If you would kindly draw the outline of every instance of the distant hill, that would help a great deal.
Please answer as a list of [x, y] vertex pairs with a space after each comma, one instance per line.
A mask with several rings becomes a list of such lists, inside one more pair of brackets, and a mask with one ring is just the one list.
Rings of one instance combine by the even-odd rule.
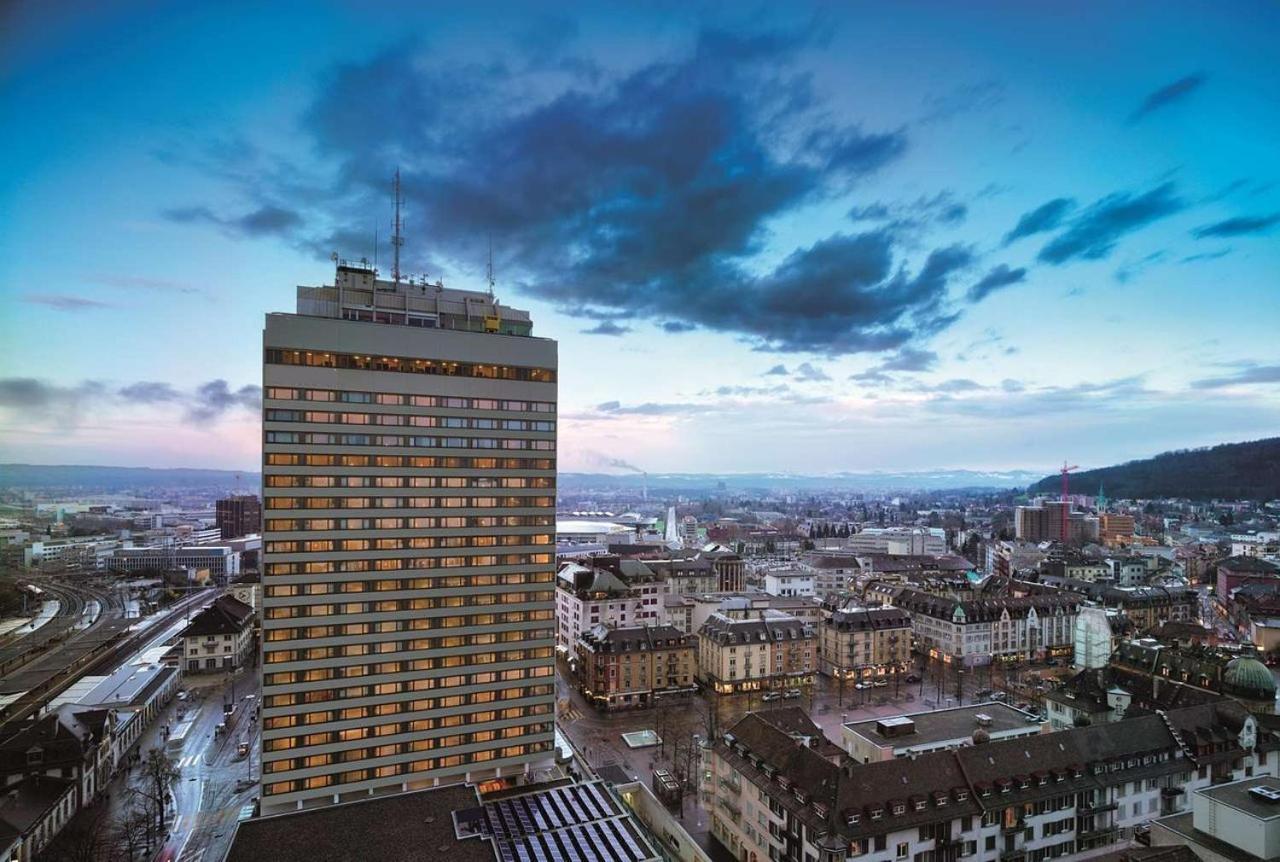
[[114, 493], [144, 490], [174, 490], [219, 488], [234, 489], [238, 475], [242, 489], [256, 490], [260, 483], [258, 473], [192, 468], [171, 468], [163, 469], [78, 465], [11, 464], [0, 464], [0, 488], [14, 489], [78, 491], [82, 493]]
[[[1217, 499], [1241, 499], [1268, 500], [1280, 498], [1280, 437], [1204, 448], [1167, 452], [1148, 459], [1137, 460], [1115, 466], [1071, 474], [1071, 487], [1079, 492], [1093, 494], [1101, 484], [1108, 498], [1148, 498], [1179, 497], [1198, 500]], [[1052, 475], [1041, 480], [1028, 488], [1031, 493], [1054, 493], [1060, 490], [1060, 475]]]
[[981, 490], [1021, 488], [1041, 474], [1024, 470], [995, 471], [935, 470], [936, 471], [851, 473], [847, 472], [818, 475], [782, 473], [745, 473], [723, 474], [701, 473], [638, 473], [618, 474], [561, 472], [557, 480], [561, 490], [616, 489], [638, 490], [646, 484], [649, 490], [692, 493], [723, 487], [731, 491], [847, 491], [880, 493], [940, 490]]

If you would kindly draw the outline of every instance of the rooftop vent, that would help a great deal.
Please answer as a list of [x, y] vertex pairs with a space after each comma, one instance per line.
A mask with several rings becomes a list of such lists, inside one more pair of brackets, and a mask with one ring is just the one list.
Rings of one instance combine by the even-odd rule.
[[974, 717], [977, 724], [983, 727], [987, 727], [992, 726], [993, 720], [991, 716], [985, 713], [977, 713]]
[[1257, 786], [1249, 789], [1249, 794], [1256, 800], [1270, 804], [1275, 804], [1280, 803], [1280, 788], [1265, 786]]

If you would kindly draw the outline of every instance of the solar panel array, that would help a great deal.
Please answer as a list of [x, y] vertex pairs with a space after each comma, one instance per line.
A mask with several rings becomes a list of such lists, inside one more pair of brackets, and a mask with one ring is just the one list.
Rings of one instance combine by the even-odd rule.
[[487, 822], [500, 862], [641, 862], [658, 857], [631, 825], [624, 811], [599, 782], [553, 788], [542, 792], [487, 803], [484, 807]]

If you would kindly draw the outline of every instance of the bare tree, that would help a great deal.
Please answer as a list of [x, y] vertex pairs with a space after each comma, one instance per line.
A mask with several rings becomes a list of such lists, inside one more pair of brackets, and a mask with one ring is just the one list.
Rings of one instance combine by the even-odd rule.
[[139, 766], [142, 784], [131, 788], [143, 803], [142, 807], [150, 816], [156, 835], [163, 834], [165, 826], [166, 804], [170, 784], [178, 777], [179, 772], [173, 760], [160, 748], [152, 748]]
[[116, 862], [121, 859], [121, 850], [113, 824], [105, 805], [97, 805], [86, 809], [71, 820], [41, 857], [50, 862]]

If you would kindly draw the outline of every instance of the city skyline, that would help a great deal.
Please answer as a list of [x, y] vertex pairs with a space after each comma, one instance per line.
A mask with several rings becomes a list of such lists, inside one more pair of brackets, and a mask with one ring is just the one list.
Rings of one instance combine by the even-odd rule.
[[545, 15], [513, 3], [442, 16], [411, 9], [356, 10], [341, 4], [250, 12], [198, 5], [159, 10], [97, 5], [57, 17], [33, 6], [11, 10], [0, 92], [11, 158], [0, 183], [0, 287], [11, 311], [0, 325], [0, 427], [8, 461], [252, 468], [260, 459], [260, 315], [289, 305], [295, 287], [329, 280], [332, 254], [374, 257], [388, 274], [392, 172], [401, 169], [407, 198], [406, 269], [452, 288], [483, 289], [491, 241], [500, 300], [531, 311], [539, 334], [561, 342], [560, 466], [567, 471], [768, 472], [1049, 468], [1063, 459], [1095, 467], [1179, 448], [1271, 436], [1280, 424], [1280, 361], [1274, 343], [1280, 209], [1274, 45], [1280, 10], [1263, 3], [1183, 6], [1175, 20], [1153, 4], [1093, 5], [1065, 13], [1021, 6], [920, 4], [920, 15], [896, 15], [871, 5], [758, 16], [721, 9], [586, 7]]

